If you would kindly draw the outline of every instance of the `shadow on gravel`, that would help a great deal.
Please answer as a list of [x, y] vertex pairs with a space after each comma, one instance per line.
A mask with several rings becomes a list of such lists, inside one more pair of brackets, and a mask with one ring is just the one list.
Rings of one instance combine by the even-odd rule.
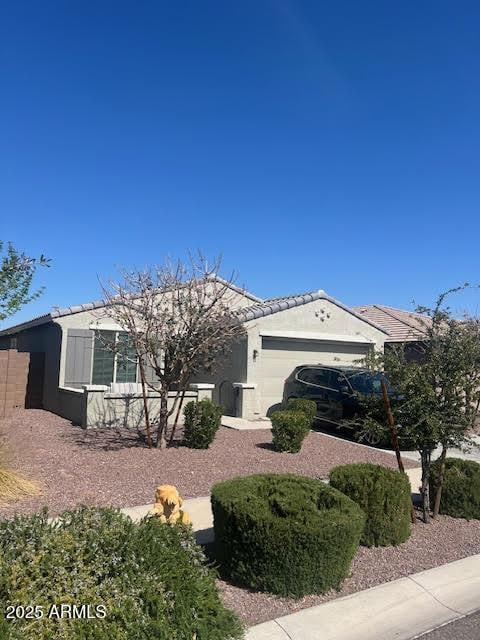
[[272, 442], [266, 442], [262, 443], [259, 443], [255, 444], [255, 447], [263, 449], [272, 451], [276, 451]]
[[85, 429], [72, 425], [72, 429], [61, 436], [64, 440], [74, 445], [82, 448], [94, 450], [111, 451], [132, 448], [148, 448], [145, 439], [145, 435], [136, 431], [109, 428], [101, 429]]
[[[314, 431], [324, 434], [328, 436], [333, 436], [346, 441], [358, 444], [362, 444], [376, 449], [393, 451], [393, 447], [390, 441], [386, 440], [377, 444], [371, 444], [363, 440], [359, 440], [353, 430], [340, 427], [338, 428], [315, 424]], [[414, 448], [413, 444], [405, 440], [400, 442], [401, 450], [409, 450]]]
[[[117, 451], [131, 448], [148, 449], [145, 432], [131, 429], [115, 428], [111, 427], [85, 429], [79, 426], [72, 424], [71, 430], [60, 436], [66, 441], [76, 446], [94, 451]], [[167, 433], [167, 448], [172, 448], [176, 449], [183, 446], [183, 435], [180, 430], [170, 443], [171, 432]], [[156, 449], [155, 444], [155, 428], [152, 428], [153, 445], [152, 449]]]

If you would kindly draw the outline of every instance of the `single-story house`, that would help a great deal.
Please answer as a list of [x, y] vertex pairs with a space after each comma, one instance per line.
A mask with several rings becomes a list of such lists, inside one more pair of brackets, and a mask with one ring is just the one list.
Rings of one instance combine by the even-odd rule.
[[[224, 406], [227, 415], [253, 419], [265, 416], [282, 401], [284, 381], [297, 365], [304, 364], [355, 364], [372, 349], [383, 349], [385, 341], [389, 338], [387, 330], [365, 315], [341, 303], [320, 290], [293, 296], [263, 300], [242, 289], [231, 286], [230, 303], [244, 325], [245, 335], [234, 347], [230, 357], [210, 376], [203, 376], [194, 381], [186, 399], [208, 395]], [[126, 335], [122, 327], [115, 325], [105, 312], [104, 302], [92, 302], [51, 312], [24, 323], [0, 331], [0, 349], [16, 349], [21, 352], [42, 354], [43, 366], [36, 382], [40, 390], [41, 407], [68, 418], [84, 426], [115, 425], [137, 425], [142, 423], [142, 406], [136, 362], [121, 362], [119, 355], [105, 349], [103, 332], [108, 332], [119, 341]], [[151, 392], [151, 406], [158, 405], [158, 395]]]
[[430, 321], [429, 317], [418, 313], [394, 308], [383, 305], [373, 304], [363, 306], [353, 307], [353, 310], [361, 316], [373, 322], [378, 326], [387, 331], [388, 337], [385, 343], [385, 347], [396, 345], [403, 345], [407, 358], [414, 360], [422, 359], [426, 337], [426, 328]]

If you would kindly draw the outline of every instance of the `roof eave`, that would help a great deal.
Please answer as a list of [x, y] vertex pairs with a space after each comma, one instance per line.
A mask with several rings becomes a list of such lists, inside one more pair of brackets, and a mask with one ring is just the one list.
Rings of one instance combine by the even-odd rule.
[[0, 330], [0, 337], [3, 336], [12, 335], [24, 330], [39, 326], [53, 321], [52, 314], [45, 314], [45, 315], [35, 318], [29, 321], [24, 322], [2, 330]]

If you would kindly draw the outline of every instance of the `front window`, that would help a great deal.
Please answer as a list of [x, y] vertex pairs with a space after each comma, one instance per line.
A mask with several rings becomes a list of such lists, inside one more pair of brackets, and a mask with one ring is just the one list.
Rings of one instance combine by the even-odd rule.
[[137, 382], [137, 361], [135, 351], [130, 342], [128, 333], [122, 332], [100, 330], [95, 332], [92, 375], [92, 384], [109, 385], [113, 382]]

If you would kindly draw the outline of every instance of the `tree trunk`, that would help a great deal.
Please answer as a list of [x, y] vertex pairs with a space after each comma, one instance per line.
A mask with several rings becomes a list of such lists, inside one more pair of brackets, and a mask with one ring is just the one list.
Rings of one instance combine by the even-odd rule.
[[422, 480], [421, 488], [423, 520], [426, 524], [430, 524], [429, 483], [431, 456], [431, 451], [429, 450], [421, 450]]
[[[405, 473], [405, 470], [401, 456], [399, 443], [397, 426], [395, 421], [391, 407], [390, 398], [389, 398], [385, 380], [381, 379], [381, 384], [383, 400], [387, 416], [387, 419], [390, 431], [392, 445], [394, 449], [396, 456], [398, 466], [400, 473]], [[412, 500], [411, 507], [411, 520], [412, 524], [415, 524], [415, 512]]]
[[160, 390], [160, 404], [159, 423], [157, 433], [157, 442], [156, 444], [157, 448], [166, 449], [166, 438], [168, 418], [168, 389], [162, 386]]
[[441, 502], [442, 491], [444, 482], [445, 470], [445, 461], [447, 453], [447, 447], [443, 444], [440, 458], [441, 462], [440, 469], [438, 484], [435, 496], [435, 500], [433, 514], [433, 518], [435, 518], [439, 515], [439, 511]]
[[149, 416], [148, 404], [147, 395], [147, 391], [145, 383], [145, 374], [143, 362], [140, 356], [139, 361], [139, 367], [141, 382], [143, 402], [145, 419], [146, 435], [147, 444], [149, 448], [152, 448], [151, 428]]
[[398, 466], [400, 471], [404, 473], [405, 471], [400, 451], [398, 437], [398, 433], [392, 410], [391, 409], [390, 399], [389, 398], [385, 382], [382, 378], [381, 384], [383, 400], [387, 416], [387, 419], [390, 431], [392, 445], [394, 449], [396, 456]]
[[185, 387], [181, 392], [180, 401], [178, 405], [174, 422], [169, 440], [169, 445], [172, 445], [174, 438], [177, 426], [180, 413], [183, 402], [185, 397], [186, 391]]

